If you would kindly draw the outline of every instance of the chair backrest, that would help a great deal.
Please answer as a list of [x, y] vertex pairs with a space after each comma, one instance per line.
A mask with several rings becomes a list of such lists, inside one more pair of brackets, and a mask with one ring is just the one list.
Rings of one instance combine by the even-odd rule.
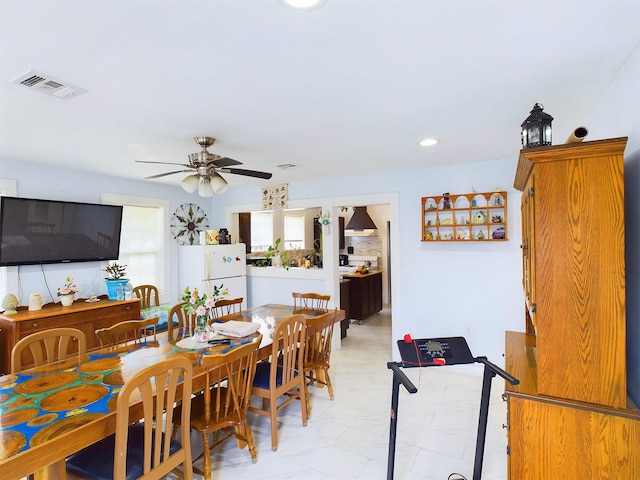
[[294, 304], [294, 310], [321, 310], [328, 311], [328, 303], [330, 299], [330, 295], [325, 295], [311, 292], [305, 293], [294, 292], [292, 293]]
[[275, 391], [278, 369], [280, 365], [282, 368], [282, 377], [281, 384], [277, 387], [285, 390], [289, 390], [298, 382], [303, 371], [303, 358], [306, 336], [306, 323], [304, 315], [292, 315], [278, 322], [275, 327], [273, 333], [273, 342], [270, 366], [270, 389]]
[[[206, 385], [211, 387], [204, 390], [204, 402], [205, 426], [216, 430], [215, 426], [226, 427], [225, 422], [242, 423], [246, 417], [250, 399], [252, 386], [256, 371], [258, 349], [262, 340], [261, 334], [255, 340], [248, 344], [232, 349], [227, 353], [221, 355], [217, 354], [202, 356], [202, 363], [207, 369]], [[213, 401], [214, 408], [210, 408]]]
[[331, 346], [335, 320], [336, 310], [318, 316], [306, 318], [307, 338], [305, 349], [304, 362], [305, 370], [314, 366], [323, 364], [328, 366], [331, 352]]
[[157, 287], [153, 285], [140, 285], [133, 288], [133, 292], [141, 301], [141, 309], [149, 308], [155, 306], [159, 306], [159, 295]]
[[[130, 422], [129, 407], [133, 399], [141, 401], [144, 432], [143, 448], [144, 452], [143, 471], [146, 478], [161, 479], [182, 463], [185, 470], [192, 471], [189, 422], [182, 422], [180, 436], [181, 448], [170, 455], [171, 437], [173, 430], [173, 408], [182, 408], [182, 418], [190, 418], [192, 386], [192, 363], [186, 357], [175, 355], [146, 368], [137, 373], [125, 382], [118, 394], [116, 406], [116, 423], [114, 469], [114, 480], [122, 480], [126, 479], [127, 440]], [[193, 475], [185, 475], [187, 479]]]
[[100, 344], [102, 350], [109, 349], [127, 348], [133, 345], [137, 345], [147, 341], [147, 337], [153, 336], [153, 342], [157, 344], [156, 331], [156, 326], [159, 320], [159, 316], [138, 320], [132, 320], [120, 322], [108, 327], [96, 330], [95, 333], [99, 340]]
[[86, 336], [82, 331], [74, 328], [54, 328], [34, 333], [23, 338], [14, 345], [11, 354], [11, 373], [20, 372], [23, 364], [22, 359], [24, 351], [30, 351], [33, 362], [33, 366], [39, 366], [67, 358], [71, 345], [77, 341], [77, 356], [86, 354]]
[[[174, 343], [192, 334], [195, 330], [195, 316], [187, 313], [182, 307], [188, 302], [183, 302], [173, 306], [170, 310], [168, 316], [168, 336], [169, 342]], [[177, 326], [172, 323], [175, 321], [179, 322]]]
[[215, 318], [218, 318], [229, 315], [238, 314], [242, 312], [242, 308], [243, 296], [238, 298], [230, 299], [223, 299], [216, 301], [214, 308], [214, 312]]

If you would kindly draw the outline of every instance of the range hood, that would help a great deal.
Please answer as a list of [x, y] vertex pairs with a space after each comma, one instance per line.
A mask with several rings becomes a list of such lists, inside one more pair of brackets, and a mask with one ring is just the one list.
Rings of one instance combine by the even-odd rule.
[[355, 207], [354, 212], [345, 229], [344, 234], [346, 236], [377, 236], [377, 228], [374, 222], [367, 212], [365, 205], [360, 207]]

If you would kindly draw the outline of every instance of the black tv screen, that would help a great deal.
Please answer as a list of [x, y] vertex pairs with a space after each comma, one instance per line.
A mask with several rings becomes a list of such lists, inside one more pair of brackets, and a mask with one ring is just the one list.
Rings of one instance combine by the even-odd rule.
[[11, 197], [0, 197], [0, 266], [10, 266], [112, 260], [117, 260], [119, 256], [120, 239], [122, 216], [122, 206], [105, 205], [73, 202]]

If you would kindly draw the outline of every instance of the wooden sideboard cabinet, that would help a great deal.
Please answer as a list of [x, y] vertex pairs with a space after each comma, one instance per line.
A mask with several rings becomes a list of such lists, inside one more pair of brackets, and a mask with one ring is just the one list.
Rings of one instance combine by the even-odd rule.
[[507, 385], [505, 396], [508, 404], [509, 478], [513, 480], [640, 478], [640, 413], [627, 397], [626, 365], [624, 174], [624, 153], [627, 137], [589, 142], [525, 149], [520, 152], [514, 187], [522, 192], [522, 259], [525, 306], [524, 332], [506, 332], [505, 369], [522, 381], [518, 386]]
[[[100, 347], [95, 334], [96, 329], [110, 326], [118, 322], [140, 318], [140, 299], [121, 301], [114, 301], [102, 298], [99, 302], [89, 303], [80, 300], [75, 302], [69, 307], [64, 307], [57, 303], [47, 304], [39, 311], [19, 310], [17, 314], [11, 315], [0, 314], [0, 373], [5, 374], [10, 372], [10, 359], [13, 346], [22, 338], [30, 334], [47, 329], [59, 327], [69, 327], [76, 328], [84, 332], [87, 340], [87, 350], [94, 350]], [[26, 367], [32, 360], [25, 356]]]

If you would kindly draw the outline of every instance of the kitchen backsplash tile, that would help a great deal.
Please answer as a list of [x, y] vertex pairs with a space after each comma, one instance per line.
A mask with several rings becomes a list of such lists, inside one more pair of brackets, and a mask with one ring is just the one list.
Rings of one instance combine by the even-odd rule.
[[382, 250], [382, 238], [379, 236], [356, 236], [348, 238], [345, 245], [345, 249], [340, 250], [340, 253], [347, 254], [347, 247], [353, 246], [354, 250], [353, 255], [362, 256], [378, 256]]

